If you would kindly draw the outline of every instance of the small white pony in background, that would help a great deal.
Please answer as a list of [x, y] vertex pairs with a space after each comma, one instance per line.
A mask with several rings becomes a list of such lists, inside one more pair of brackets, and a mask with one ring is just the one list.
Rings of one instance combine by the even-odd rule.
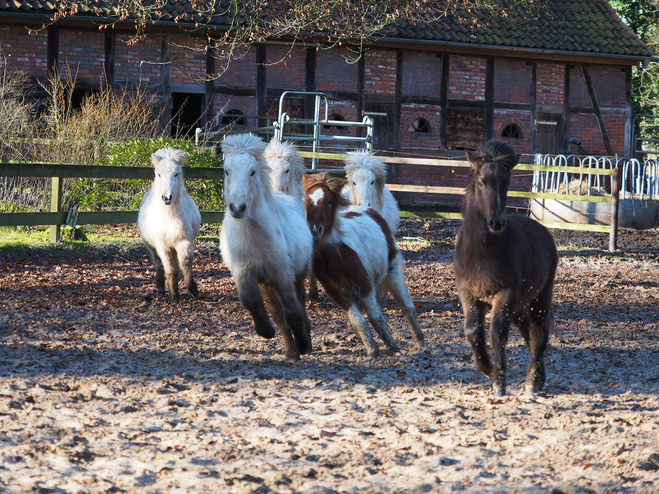
[[[267, 145], [264, 153], [264, 157], [270, 169], [270, 176], [271, 186], [274, 191], [282, 192], [299, 200], [301, 206], [304, 207], [304, 202], [305, 198], [303, 180], [306, 173], [306, 167], [303, 158], [298, 155], [296, 145], [288, 141], [284, 142], [274, 138]], [[319, 290], [317, 280], [311, 272], [309, 275], [309, 298], [312, 300], [317, 300], [319, 295]]]
[[271, 190], [270, 170], [263, 156], [266, 146], [263, 140], [251, 134], [228, 135], [223, 142], [225, 179], [224, 184], [224, 197], [227, 208], [220, 234], [220, 249], [224, 262], [234, 277], [240, 300], [253, 317], [255, 331], [262, 337], [271, 338], [276, 334], [264, 306], [264, 298], [270, 307], [274, 321], [284, 339], [286, 359], [290, 361], [298, 361], [301, 355], [311, 351], [311, 327], [304, 307], [305, 303], [304, 281], [309, 271], [313, 245], [312, 237], [301, 202], [292, 196]]
[[137, 226], [143, 241], [153, 260], [156, 271], [156, 285], [158, 296], [165, 296], [165, 278], [169, 286], [170, 300], [176, 303], [179, 299], [178, 281], [179, 277], [179, 268], [183, 273], [184, 281], [188, 290], [194, 297], [198, 297], [198, 289], [193, 277], [192, 268], [194, 253], [194, 242], [201, 226], [201, 216], [195, 202], [188, 194], [183, 182], [182, 169], [186, 156], [184, 151], [171, 148], [162, 148], [152, 155], [152, 163], [155, 169], [155, 179], [152, 187], [144, 196], [139, 212]]
[[392, 237], [396, 235], [400, 224], [399, 209], [396, 201], [391, 192], [385, 185], [387, 174], [387, 165], [370, 151], [355, 151], [349, 153], [345, 161], [345, 168], [347, 181], [341, 194], [351, 202], [351, 209], [359, 207], [368, 207], [373, 209], [383, 217], [389, 227]]
[[304, 159], [298, 155], [296, 146], [290, 142], [284, 142], [273, 138], [268, 144], [265, 149], [264, 156], [267, 164], [270, 168], [270, 178], [272, 189], [292, 196], [300, 200], [300, 204], [304, 204], [304, 193], [303, 180], [306, 170]]

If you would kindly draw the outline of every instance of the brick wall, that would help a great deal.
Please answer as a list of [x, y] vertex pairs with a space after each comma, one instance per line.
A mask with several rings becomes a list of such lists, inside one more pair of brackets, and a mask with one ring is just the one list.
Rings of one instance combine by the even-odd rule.
[[[434, 150], [439, 149], [440, 144], [439, 139], [439, 134], [441, 111], [439, 106], [423, 105], [403, 105], [401, 109], [401, 148], [431, 149]], [[426, 120], [430, 126], [430, 133], [411, 132], [410, 127], [415, 120], [420, 118]]]
[[[356, 103], [351, 101], [335, 101], [329, 100], [329, 118], [332, 119], [332, 116], [337, 114], [342, 116], [347, 121], [361, 121], [361, 119], [358, 115]], [[337, 128], [323, 127], [322, 132], [323, 135], [336, 135], [357, 136], [357, 128]], [[324, 119], [325, 111], [325, 104], [321, 102], [320, 116]]]
[[529, 62], [518, 60], [494, 59], [494, 101], [498, 102], [517, 103], [525, 103], [529, 104], [531, 102], [530, 93], [532, 74], [532, 68]]
[[29, 34], [27, 30], [21, 27], [15, 26], [5, 26], [0, 28], [0, 64], [11, 72], [21, 72], [45, 80], [47, 76], [47, 33], [45, 30]]
[[[522, 111], [495, 110], [494, 115], [494, 127], [493, 138], [500, 140], [508, 144], [518, 153], [529, 153], [531, 140], [531, 113]], [[502, 133], [505, 127], [510, 124], [514, 124], [518, 126], [522, 133], [522, 137], [518, 139], [515, 138], [503, 137]]]
[[67, 65], [71, 71], [72, 75], [77, 74], [77, 79], [95, 80], [100, 83], [105, 77], [104, 67], [105, 53], [105, 37], [103, 33], [98, 31], [89, 31], [60, 29], [59, 34], [59, 67], [61, 72]]
[[334, 48], [330, 50], [325, 50], [321, 49], [316, 52], [316, 90], [321, 91], [340, 91], [357, 93], [358, 88], [358, 67], [357, 63], [350, 63], [347, 61], [354, 57], [354, 53], [342, 48]]
[[205, 41], [197, 38], [179, 36], [179, 37], [172, 36], [170, 46], [170, 79], [171, 83], [194, 83], [202, 86], [205, 84], [206, 72], [206, 45]]
[[134, 37], [126, 34], [117, 34], [115, 42], [115, 83], [122, 85], [126, 83], [132, 83], [137, 82], [158, 84], [160, 82], [161, 54], [162, 39], [157, 36], [149, 36], [144, 40], [134, 44], [127, 43]]
[[[582, 147], [590, 153], [596, 155], [607, 155], [606, 149], [604, 143], [595, 114], [572, 114], [570, 120], [570, 135], [578, 139], [582, 142]], [[614, 153], [624, 155], [625, 152], [624, 143], [625, 117], [617, 115], [604, 115], [604, 120]]]
[[267, 87], [279, 90], [290, 90], [305, 91], [306, 50], [302, 48], [291, 48], [287, 46], [275, 46], [269, 45], [267, 49], [266, 63], [268, 64], [266, 68]]
[[[257, 112], [256, 108], [257, 104], [256, 98], [252, 96], [233, 96], [216, 94], [213, 100], [213, 118], [221, 111], [225, 113], [231, 110], [238, 110], [248, 116], [256, 116]], [[257, 127], [257, 122], [253, 119], [247, 119], [247, 126], [252, 127]]]
[[[625, 95], [625, 69], [617, 66], [590, 66], [589, 71], [598, 102], [601, 108], [625, 108], [626, 104]], [[581, 71], [578, 66], [572, 66], [570, 73], [570, 105], [574, 107], [585, 107], [589, 108], [593, 106], [590, 96]]]
[[388, 94], [394, 95], [396, 84], [396, 67], [397, 57], [396, 52], [390, 51], [369, 51], [366, 56], [365, 65], [365, 78], [364, 89], [365, 93]]
[[403, 95], [408, 95], [434, 97], [439, 97], [441, 77], [441, 55], [433, 53], [419, 52], [409, 51], [411, 52], [404, 52], [403, 59], [403, 76], [402, 91]]
[[238, 52], [229, 59], [230, 54], [219, 47], [217, 58], [215, 64], [216, 74], [218, 77], [215, 82], [216, 85], [235, 87], [254, 87], [256, 75], [256, 49], [251, 49]]
[[450, 99], [478, 100], [482, 102], [485, 98], [486, 59], [482, 58], [477, 58], [451, 55], [450, 60], [450, 66], [448, 95]]
[[557, 112], [561, 112], [564, 99], [565, 66], [561, 64], [538, 63], [536, 71], [536, 104], [539, 106], [553, 106]]

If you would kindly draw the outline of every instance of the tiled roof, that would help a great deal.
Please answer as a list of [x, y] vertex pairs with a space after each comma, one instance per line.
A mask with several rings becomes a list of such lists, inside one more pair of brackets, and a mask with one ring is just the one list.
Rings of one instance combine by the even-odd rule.
[[[540, 0], [537, 17], [520, 20], [514, 15], [488, 16], [462, 12], [458, 15], [442, 17], [429, 10], [427, 22], [413, 22], [403, 21], [390, 25], [380, 34], [386, 38], [430, 43], [445, 42], [469, 45], [482, 45], [507, 49], [523, 48], [639, 58], [652, 57], [653, 53], [621, 20], [605, 0]], [[201, 1], [200, 0], [153, 2], [162, 5], [154, 8], [150, 16], [157, 21], [208, 24], [219, 27], [231, 25], [232, 17], [228, 13], [231, 2], [227, 0], [217, 1], [213, 13], [200, 13], [192, 8], [193, 3], [203, 6], [209, 3]], [[52, 0], [0, 0], [0, 19], [3, 13], [40, 14], [55, 14], [58, 3]], [[78, 15], [88, 15], [103, 12], [119, 16], [115, 1], [88, 0], [74, 3], [79, 9]]]

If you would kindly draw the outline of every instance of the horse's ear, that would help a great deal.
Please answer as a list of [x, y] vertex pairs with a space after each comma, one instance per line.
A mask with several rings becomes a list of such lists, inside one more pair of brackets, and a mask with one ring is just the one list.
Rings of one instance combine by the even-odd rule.
[[466, 151], [466, 155], [468, 160], [469, 161], [472, 168], [476, 169], [480, 168], [482, 164], [484, 159], [483, 156], [479, 155], [479, 154], [468, 151]]
[[154, 153], [155, 154], [152, 154], [151, 160], [154, 167], [158, 165], [162, 158], [158, 156]]
[[515, 154], [512, 160], [511, 161], [511, 169], [515, 167], [519, 162], [521, 158], [521, 154]]

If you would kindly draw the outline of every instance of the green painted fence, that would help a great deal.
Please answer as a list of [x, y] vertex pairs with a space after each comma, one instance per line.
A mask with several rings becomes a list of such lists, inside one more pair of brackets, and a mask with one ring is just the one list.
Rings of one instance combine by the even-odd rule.
[[[60, 226], [67, 224], [67, 212], [61, 211], [61, 178], [153, 179], [153, 169], [149, 167], [124, 167], [26, 163], [0, 163], [0, 176], [52, 177], [51, 213], [0, 213], [0, 226], [41, 225], [51, 225], [50, 241], [59, 241]], [[610, 233], [609, 249], [613, 251], [617, 248], [618, 214], [618, 206], [621, 178], [620, 169], [602, 169], [540, 165], [534, 164], [518, 164], [516, 170], [535, 170], [568, 172], [607, 176], [611, 176], [612, 184], [611, 196], [592, 196], [527, 192], [523, 191], [509, 191], [508, 196], [513, 197], [551, 199], [570, 201], [597, 202], [611, 203], [611, 225], [590, 225], [556, 222], [541, 222], [549, 228], [556, 228]], [[132, 223], [137, 221], [138, 211], [124, 212], [79, 212], [76, 223], [81, 225], [88, 224]], [[381, 157], [384, 162], [401, 165], [412, 165], [466, 167], [470, 166], [467, 161], [443, 159], [400, 157]], [[397, 192], [463, 195], [465, 189], [458, 187], [423, 186], [396, 184], [387, 184], [389, 190]], [[184, 168], [184, 176], [189, 179], [219, 180], [223, 178], [223, 168]], [[461, 213], [401, 211], [401, 217], [432, 217], [462, 219]], [[299, 152], [302, 157], [336, 161], [344, 161], [346, 154], [330, 153]], [[224, 213], [222, 211], [203, 211], [201, 220], [206, 223], [221, 223]], [[342, 172], [342, 168], [336, 168], [336, 172]]]
[[[130, 167], [28, 163], [5, 162], [0, 164], [0, 176], [11, 177], [51, 177], [51, 212], [41, 213], [0, 213], [0, 226], [45, 225], [51, 225], [50, 241], [60, 241], [60, 227], [67, 224], [67, 217], [69, 213], [61, 210], [62, 186], [62, 178], [137, 179], [153, 179], [154, 172], [152, 167]], [[138, 211], [102, 211], [100, 212], [79, 212], [76, 221], [76, 225], [136, 223]], [[223, 178], [223, 168], [196, 168], [184, 167], [183, 172], [186, 179], [218, 180]], [[203, 223], [220, 223], [224, 215], [224, 211], [203, 211], [201, 214]]]

